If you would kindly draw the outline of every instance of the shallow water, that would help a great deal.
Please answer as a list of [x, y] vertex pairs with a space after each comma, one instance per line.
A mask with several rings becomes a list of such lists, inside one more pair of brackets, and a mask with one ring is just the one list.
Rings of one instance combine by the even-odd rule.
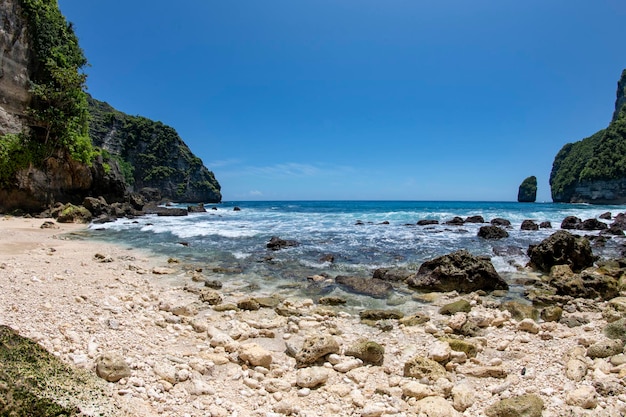
[[[381, 308], [391, 306], [405, 310], [413, 310], [412, 292], [401, 287], [387, 300], [379, 300], [345, 293], [334, 285], [313, 283], [306, 278], [312, 275], [327, 274], [331, 277], [339, 275], [356, 275], [370, 277], [374, 269], [398, 267], [417, 270], [423, 261], [461, 249], [466, 249], [474, 254], [490, 256], [497, 271], [512, 284], [520, 275], [517, 266], [527, 264], [526, 250], [529, 244], [538, 243], [557, 230], [565, 216], [574, 215], [582, 219], [595, 218], [607, 211], [617, 214], [626, 210], [624, 206], [600, 206], [542, 203], [527, 204], [503, 202], [315, 201], [287, 202], [234, 202], [206, 206], [207, 213], [193, 213], [185, 217], [161, 217], [150, 215], [135, 219], [120, 219], [116, 222], [89, 226], [88, 237], [116, 242], [151, 251], [202, 267], [209, 278], [222, 280], [226, 288], [234, 291], [291, 296], [317, 297], [330, 294], [347, 297], [350, 306], [358, 308]], [[487, 223], [494, 218], [505, 218], [512, 222], [508, 238], [497, 241], [487, 241], [476, 236], [481, 224], [417, 226], [416, 221], [423, 219], [433, 219], [442, 223], [456, 216], [463, 217], [482, 215]], [[298, 246], [275, 251], [267, 250], [266, 245], [272, 236], [298, 241]], [[551, 222], [553, 228], [536, 231], [520, 231], [520, 224], [526, 219]], [[617, 253], [619, 246], [614, 238], [603, 248], [595, 248], [596, 254], [607, 257]], [[241, 272], [212, 274], [211, 270], [217, 267]], [[517, 298], [523, 290], [514, 284], [510, 295]], [[320, 260], [325, 255], [335, 256], [332, 263]]]

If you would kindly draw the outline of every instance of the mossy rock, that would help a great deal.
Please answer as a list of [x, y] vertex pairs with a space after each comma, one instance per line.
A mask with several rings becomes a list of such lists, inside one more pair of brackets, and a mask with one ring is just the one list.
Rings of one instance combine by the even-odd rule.
[[501, 305], [501, 309], [509, 311], [515, 320], [520, 321], [526, 318], [530, 318], [536, 321], [539, 317], [539, 311], [531, 305], [523, 304], [519, 302], [515, 301], [507, 301]]
[[405, 363], [403, 374], [406, 377], [410, 377], [418, 379], [426, 378], [429, 380], [434, 382], [440, 378], [446, 378], [447, 373], [444, 367], [436, 361], [420, 356], [416, 356]]
[[469, 358], [476, 357], [478, 350], [477, 346], [473, 343], [469, 342], [465, 340], [452, 338], [441, 338], [440, 340], [449, 344], [452, 350], [460, 352], [464, 352]]
[[66, 204], [63, 208], [59, 214], [56, 222], [63, 223], [89, 223], [92, 219], [92, 214], [85, 207], [81, 206], [76, 206], [72, 204]]
[[360, 317], [362, 321], [374, 320], [372, 321], [395, 319], [401, 319], [404, 315], [403, 313], [397, 310], [365, 310], [359, 313]]
[[379, 366], [383, 364], [385, 351], [383, 346], [373, 341], [365, 340], [361, 340], [354, 345], [348, 348], [344, 353], [347, 356], [352, 356], [362, 360], [365, 364], [369, 364]]
[[489, 417], [541, 417], [544, 404], [542, 399], [536, 395], [531, 394], [529, 395], [524, 395], [502, 400], [492, 405], [485, 410], [485, 414]]
[[467, 313], [471, 311], [471, 304], [467, 300], [461, 299], [454, 302], [446, 304], [439, 309], [439, 313], [445, 315], [453, 315], [459, 312], [465, 312]]
[[624, 342], [626, 342], [626, 318], [622, 318], [618, 320], [608, 324], [603, 330], [604, 334], [609, 338], [614, 339], [620, 339]]
[[409, 316], [406, 316], [400, 319], [399, 319], [398, 323], [407, 326], [416, 326], [427, 322], [430, 321], [430, 317], [427, 315], [423, 313], [418, 312]]
[[557, 306], [548, 306], [541, 311], [541, 317], [544, 321], [549, 322], [557, 322], [561, 319], [563, 311], [561, 307]]
[[[21, 336], [8, 327], [0, 325], [0, 415], [20, 417], [33, 416], [74, 416], [81, 415], [81, 407], [96, 403], [101, 404], [111, 403], [104, 393], [105, 382], [100, 380], [94, 375], [82, 370], [72, 368], [34, 342]], [[116, 416], [115, 407], [111, 404], [110, 408], [103, 406], [101, 416]]]

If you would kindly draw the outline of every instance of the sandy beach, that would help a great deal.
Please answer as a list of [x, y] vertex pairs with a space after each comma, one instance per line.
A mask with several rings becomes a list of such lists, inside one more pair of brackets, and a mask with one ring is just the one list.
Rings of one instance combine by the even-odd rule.
[[[538, 398], [543, 404], [543, 416], [623, 416], [626, 412], [625, 375], [626, 361], [621, 350], [603, 358], [589, 353], [595, 345], [611, 342], [601, 332], [607, 323], [602, 314], [609, 303], [577, 299], [565, 306], [563, 316], [578, 320], [581, 325], [571, 327], [563, 323], [513, 319], [508, 311], [500, 310], [497, 297], [449, 293], [429, 296], [423, 313], [429, 321], [390, 318], [377, 325], [364, 324], [359, 316], [303, 299], [281, 300], [276, 309], [268, 299], [250, 308], [250, 294], [206, 287], [204, 281], [215, 277], [175, 260], [157, 257], [141, 251], [68, 236], [86, 226], [54, 223], [52, 228], [40, 228], [46, 219], [0, 218], [0, 323], [31, 339], [67, 363], [96, 375], [95, 366], [102, 356], [122, 358], [130, 371], [114, 383], [95, 376], [94, 382], [105, 395], [79, 400], [83, 415], [182, 416], [460, 416], [505, 415], [493, 406], [505, 399]], [[353, 353], [365, 341], [384, 347], [382, 364], [373, 364]], [[417, 377], [406, 368], [417, 356], [442, 365]], [[469, 301], [472, 311], [448, 315], [438, 313], [441, 306], [461, 299]], [[303, 345], [328, 350], [319, 363], [302, 365]], [[475, 336], [455, 336], [459, 327], [469, 320], [478, 326]], [[465, 349], [453, 348], [453, 339], [465, 342]]]

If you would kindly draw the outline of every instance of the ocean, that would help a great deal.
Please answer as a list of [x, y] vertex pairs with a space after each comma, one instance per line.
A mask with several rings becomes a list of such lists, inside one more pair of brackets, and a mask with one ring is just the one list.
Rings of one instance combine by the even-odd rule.
[[[474, 254], [489, 256], [496, 269], [512, 286], [511, 295], [519, 297], [524, 290], [513, 284], [529, 272], [520, 269], [529, 261], [526, 252], [529, 245], [538, 243], [559, 229], [562, 220], [568, 216], [576, 216], [584, 220], [610, 211], [613, 215], [626, 211], [625, 206], [597, 206], [577, 204], [497, 202], [363, 201], [239, 201], [205, 206], [207, 213], [192, 213], [184, 217], [162, 217], [150, 215], [134, 219], [120, 219], [112, 223], [90, 225], [86, 237], [122, 244], [179, 260], [183, 264], [202, 269], [207, 278], [221, 280], [226, 290], [243, 294], [317, 298], [326, 295], [336, 295], [346, 298], [349, 306], [360, 308], [380, 308], [389, 307], [411, 309], [414, 301], [410, 290], [398, 286], [390, 299], [380, 300], [348, 293], [328, 280], [321, 284], [310, 279], [314, 275], [324, 275], [330, 278], [340, 275], [370, 277], [376, 268], [402, 268], [416, 271], [422, 262], [463, 248]], [[496, 217], [510, 220], [509, 237], [501, 240], [487, 240], [477, 237], [478, 230], [483, 224], [467, 223], [457, 226], [443, 224], [457, 215], [464, 219], [470, 216], [481, 216], [488, 222]], [[594, 247], [594, 253], [603, 257], [617, 256], [621, 248], [620, 239], [613, 238], [603, 247]], [[521, 231], [520, 224], [527, 219], [551, 222], [553, 228], [534, 231]], [[273, 236], [298, 242], [298, 246], [272, 251], [265, 246]], [[417, 221], [426, 219], [437, 220], [439, 225], [417, 226]], [[188, 207], [175, 203], [172, 207]]]

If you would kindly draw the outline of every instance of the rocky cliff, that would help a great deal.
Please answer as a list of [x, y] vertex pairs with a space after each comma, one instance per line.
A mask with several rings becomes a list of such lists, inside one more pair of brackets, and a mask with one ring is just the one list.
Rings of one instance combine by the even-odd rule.
[[618, 84], [616, 103], [612, 121], [608, 127], [581, 141], [566, 144], [555, 157], [550, 177], [551, 193], [554, 202], [588, 203], [593, 204], [626, 204], [626, 102], [625, 98], [626, 82], [626, 70], [624, 70]]
[[118, 111], [106, 103], [90, 98], [88, 99], [91, 116], [90, 135], [94, 144], [111, 155], [111, 159], [118, 161], [125, 173], [128, 182], [137, 190], [144, 188], [154, 188], [159, 189], [163, 198], [181, 202], [196, 202], [215, 203], [221, 201], [220, 185], [215, 178], [213, 173], [207, 169], [199, 158], [195, 156], [172, 127], [138, 116], [131, 116]]
[[102, 196], [110, 203], [128, 200], [130, 191], [148, 187], [158, 189], [152, 195], [183, 202], [221, 202], [220, 187], [214, 176], [190, 150], [171, 127], [144, 118], [126, 115], [88, 97], [84, 91], [86, 77], [81, 70], [87, 63], [71, 25], [66, 22], [55, 0], [1, 0], [0, 5], [0, 213], [19, 209], [31, 212], [41, 211], [57, 202], [81, 203], [87, 196]]
[[0, 6], [0, 92], [0, 135], [20, 132], [24, 129], [23, 119], [30, 100], [28, 66], [30, 58], [27, 25], [22, 17], [22, 11], [17, 1], [1, 1]]

